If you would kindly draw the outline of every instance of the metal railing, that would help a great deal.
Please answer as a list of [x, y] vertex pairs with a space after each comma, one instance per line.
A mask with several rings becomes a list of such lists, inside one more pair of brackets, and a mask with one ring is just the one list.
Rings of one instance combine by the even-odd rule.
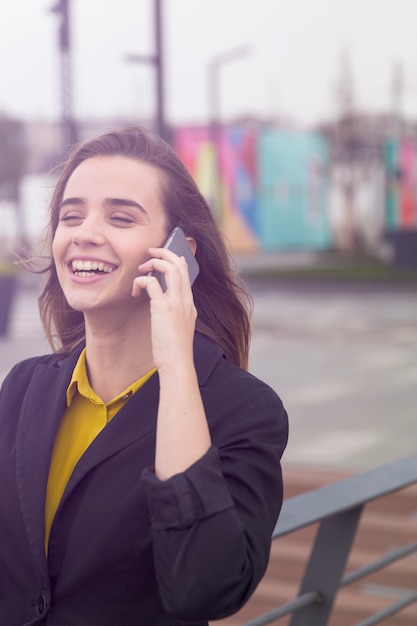
[[[417, 455], [307, 492], [284, 501], [280, 517], [273, 533], [273, 540], [318, 522], [319, 526], [297, 598], [244, 624], [244, 626], [262, 626], [273, 623], [280, 618], [292, 614], [290, 626], [327, 626], [338, 590], [417, 551], [417, 542], [393, 551], [387, 555], [342, 577], [363, 509], [371, 501], [417, 483]], [[417, 593], [412, 593], [355, 626], [372, 626], [379, 623], [417, 601]]]

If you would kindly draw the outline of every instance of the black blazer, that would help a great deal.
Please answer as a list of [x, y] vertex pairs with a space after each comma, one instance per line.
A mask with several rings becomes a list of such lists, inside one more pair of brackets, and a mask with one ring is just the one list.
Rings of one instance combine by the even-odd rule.
[[287, 415], [280, 400], [271, 388], [226, 360], [220, 350], [206, 338], [197, 334], [194, 347], [197, 373], [213, 443], [208, 453], [188, 470], [162, 483], [152, 472], [155, 449], [155, 431], [160, 383], [156, 373], [127, 403], [87, 449], [74, 470], [57, 511], [51, 530], [48, 559], [44, 551], [44, 522], [45, 494], [51, 455], [57, 428], [65, 406], [66, 392], [79, 351], [68, 356], [50, 355], [30, 359], [16, 365], [4, 381], [0, 394], [0, 625], [20, 626], [38, 623], [53, 626], [152, 626], [190, 623], [201, 625], [239, 610], [254, 590], [267, 566], [271, 536], [282, 502], [281, 456], [287, 441]]

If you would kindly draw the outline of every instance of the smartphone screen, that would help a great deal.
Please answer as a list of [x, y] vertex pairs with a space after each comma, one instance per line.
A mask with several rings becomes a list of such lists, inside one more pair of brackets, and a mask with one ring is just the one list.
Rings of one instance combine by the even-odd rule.
[[[163, 247], [170, 250], [176, 254], [185, 258], [188, 266], [189, 276], [191, 285], [192, 285], [199, 272], [199, 266], [192, 252], [184, 233], [180, 227], [176, 227], [170, 234]], [[159, 281], [164, 292], [165, 292], [167, 288], [165, 279], [165, 275], [161, 272], [153, 271], [148, 274], [155, 276]]]

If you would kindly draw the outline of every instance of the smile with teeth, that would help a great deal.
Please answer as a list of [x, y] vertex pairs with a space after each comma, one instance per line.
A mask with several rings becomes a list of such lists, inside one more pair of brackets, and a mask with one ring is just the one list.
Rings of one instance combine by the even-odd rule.
[[115, 268], [114, 266], [101, 262], [85, 260], [73, 260], [71, 263], [72, 271], [78, 276], [86, 277], [94, 275], [99, 273], [106, 274], [111, 273]]

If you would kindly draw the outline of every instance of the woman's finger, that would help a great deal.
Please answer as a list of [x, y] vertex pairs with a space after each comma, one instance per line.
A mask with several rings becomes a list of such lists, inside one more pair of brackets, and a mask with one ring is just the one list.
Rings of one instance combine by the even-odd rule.
[[132, 293], [132, 297], [138, 297], [144, 289], [148, 294], [151, 299], [159, 296], [163, 294], [161, 286], [158, 280], [155, 276], [150, 276], [146, 275], [136, 277], [133, 282]]
[[[171, 288], [181, 292], [190, 290], [190, 282], [187, 262], [183, 256], [179, 256], [169, 250], [161, 249], [155, 249], [158, 252], [162, 251], [160, 256], [155, 256], [139, 266], [139, 271], [145, 274], [155, 271], [164, 274], [167, 289]], [[150, 248], [150, 253], [155, 250]]]

